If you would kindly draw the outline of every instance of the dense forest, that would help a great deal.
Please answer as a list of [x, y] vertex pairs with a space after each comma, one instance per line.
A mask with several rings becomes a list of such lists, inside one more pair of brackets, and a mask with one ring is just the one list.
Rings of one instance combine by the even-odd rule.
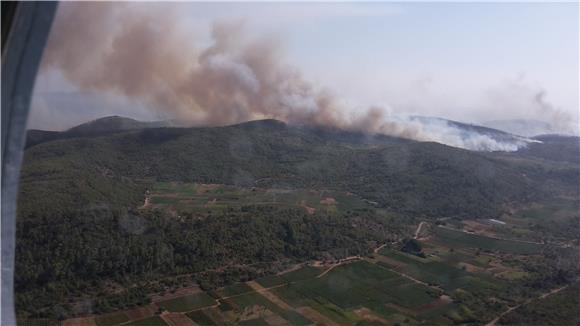
[[[16, 278], [19, 311], [24, 314], [57, 317], [63, 307], [55, 306], [53, 302], [63, 302], [70, 297], [98, 296], [94, 289], [103, 288], [110, 281], [129, 287], [166, 276], [193, 274], [192, 279], [206, 288], [210, 288], [271, 273], [282, 267], [279, 263], [286, 261], [327, 260], [368, 253], [377, 244], [398, 238], [398, 230], [370, 211], [350, 212], [342, 216], [320, 214], [310, 215], [303, 210], [278, 208], [265, 206], [244, 206], [238, 210], [232, 209], [226, 213], [201, 220], [191, 215], [177, 219], [156, 211], [114, 211], [102, 208], [64, 214], [57, 216], [45, 216], [18, 221], [17, 271]], [[114, 296], [110, 302], [101, 300], [101, 307], [122, 308], [145, 300], [144, 292], [141, 296], [127, 296], [123, 301]], [[236, 266], [237, 271], [223, 278], [208, 279], [194, 273]]]

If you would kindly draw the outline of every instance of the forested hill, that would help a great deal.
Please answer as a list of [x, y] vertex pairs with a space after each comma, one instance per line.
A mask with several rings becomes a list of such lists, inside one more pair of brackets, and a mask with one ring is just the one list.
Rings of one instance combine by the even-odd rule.
[[558, 187], [569, 187], [578, 181], [577, 168], [555, 162], [550, 165], [536, 163], [532, 156], [472, 152], [435, 143], [419, 142], [384, 136], [374, 136], [331, 129], [291, 126], [275, 120], [262, 120], [224, 127], [200, 128], [156, 128], [149, 126], [139, 129], [101, 128], [102, 132], [95, 134], [81, 133], [39, 143], [26, 149], [21, 181], [20, 217], [24, 218], [48, 212], [60, 212], [92, 206], [135, 207], [142, 203], [145, 191], [154, 181], [170, 181], [231, 184], [236, 185], [281, 188], [337, 189], [351, 192], [392, 211], [429, 217], [460, 216], [494, 217], [506, 203], [520, 202], [545, 195], [540, 186], [549, 179]]
[[[17, 230], [15, 289], [18, 315], [24, 317], [66, 318], [81, 313], [102, 313], [148, 303], [149, 295], [165, 289], [159, 281], [183, 275], [207, 289], [274, 273], [296, 263], [369, 254], [379, 243], [394, 242], [419, 221], [442, 217], [497, 218], [502, 211], [538, 198], [548, 199], [569, 191], [577, 196], [578, 166], [565, 160], [547, 159], [560, 143], [546, 141], [531, 152], [499, 153], [472, 152], [439, 144], [341, 131], [333, 129], [290, 126], [276, 120], [262, 120], [224, 127], [204, 128], [162, 128], [129, 124], [91, 124], [75, 128], [76, 132], [53, 132], [26, 150], [22, 169]], [[160, 181], [174, 181], [190, 187], [210, 188], [219, 184], [232, 192], [219, 196], [235, 198], [240, 205], [220, 205], [224, 208], [201, 213], [195, 210], [208, 206], [207, 199], [198, 204], [187, 194], [193, 210], [181, 212], [143, 206], [146, 194], [166, 184]], [[300, 193], [314, 195], [314, 202], [321, 206], [323, 190], [332, 190], [364, 204], [337, 210], [316, 210], [291, 197], [289, 206], [261, 199], [270, 190], [279, 197]], [[94, 301], [94, 311], [82, 311], [76, 303]], [[161, 200], [174, 197], [156, 197]]]
[[110, 116], [87, 122], [69, 129], [62, 132], [54, 131], [49, 131], [32, 129], [27, 131], [26, 148], [42, 143], [59, 139], [82, 137], [91, 137], [132, 130], [144, 129], [145, 128], [168, 127], [172, 125], [172, 121], [161, 121], [145, 122], [118, 116]]

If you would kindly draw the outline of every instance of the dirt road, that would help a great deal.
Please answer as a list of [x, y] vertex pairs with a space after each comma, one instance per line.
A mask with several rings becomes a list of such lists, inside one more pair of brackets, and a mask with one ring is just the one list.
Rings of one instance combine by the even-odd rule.
[[359, 256], [350, 256], [340, 260], [338, 263], [334, 264], [317, 276], [317, 278], [321, 278], [328, 273], [334, 268], [344, 264], [350, 263], [354, 261], [360, 260], [363, 258]]
[[567, 285], [562, 287], [555, 289], [543, 294], [536, 298], [526, 300], [526, 301], [513, 307], [511, 307], [502, 313], [497, 317], [487, 324], [485, 325], [488, 326], [495, 326], [500, 319], [504, 316], [513, 311], [536, 300], [541, 300], [546, 298], [563, 290], [569, 286], [570, 285]]
[[418, 239], [419, 237], [419, 235], [423, 226], [426, 222], [420, 222], [416, 230], [414, 237], [414, 239]]

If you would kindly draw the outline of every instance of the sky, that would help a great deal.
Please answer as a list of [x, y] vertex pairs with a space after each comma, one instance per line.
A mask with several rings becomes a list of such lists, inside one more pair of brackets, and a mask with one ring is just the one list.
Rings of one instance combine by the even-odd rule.
[[[177, 19], [165, 23], [179, 25], [183, 49], [211, 47], [215, 40], [210, 36], [214, 22], [238, 22], [250, 38], [267, 38], [276, 44], [276, 54], [281, 66], [300, 72], [301, 78], [318, 91], [331, 95], [337, 103], [336, 109], [355, 114], [359, 110], [376, 106], [392, 114], [436, 116], [473, 123], [505, 119], [534, 119], [554, 123], [558, 120], [579, 121], [579, 5], [575, 3], [180, 3], [132, 3], [123, 15], [130, 15], [134, 12], [151, 17], [169, 7], [178, 12]], [[136, 96], [99, 85], [90, 87], [66, 73], [66, 64], [53, 65], [44, 62], [35, 89], [29, 128], [62, 130], [91, 119], [114, 114], [148, 120], [180, 118], [145, 96]], [[111, 34], [111, 27], [91, 29], [92, 34]], [[59, 28], [53, 28], [49, 44], [54, 41]], [[56, 19], [64, 19], [61, 12], [67, 3], [61, 5]], [[66, 39], [59, 42], [60, 49], [68, 47]], [[109, 66], [103, 65], [100, 69], [107, 75]], [[68, 28], [76, 30], [73, 21]], [[83, 39], [83, 35], [72, 35], [76, 38]], [[257, 115], [242, 115], [251, 119]], [[87, 46], [85, 51], [94, 51]]]

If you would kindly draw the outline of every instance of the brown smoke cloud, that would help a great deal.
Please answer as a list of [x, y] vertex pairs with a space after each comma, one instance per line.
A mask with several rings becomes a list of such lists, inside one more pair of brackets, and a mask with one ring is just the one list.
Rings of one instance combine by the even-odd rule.
[[360, 111], [354, 116], [347, 114], [332, 94], [319, 89], [304, 79], [298, 70], [281, 63], [281, 46], [274, 38], [252, 38], [244, 33], [243, 22], [219, 22], [212, 24], [210, 44], [204, 46], [204, 39], [194, 35], [180, 6], [156, 3], [138, 4], [132, 3], [77, 2], [60, 4], [42, 64], [42, 70], [57, 69], [82, 91], [110, 92], [140, 101], [177, 119], [200, 125], [226, 125], [255, 119], [274, 118], [290, 123], [331, 126], [344, 129], [386, 134], [419, 140], [433, 140], [463, 148], [492, 150], [507, 148], [502, 144], [496, 144], [494, 139], [481, 138], [466, 140], [464, 135], [446, 125], [433, 125], [428, 128], [416, 121], [404, 121], [392, 118], [384, 109], [375, 107]]
[[274, 118], [293, 123], [310, 123], [343, 127], [348, 124], [338, 115], [335, 101], [331, 95], [317, 90], [302, 78], [299, 72], [280, 63], [280, 49], [276, 40], [270, 38], [250, 39], [243, 33], [243, 22], [220, 22], [213, 25], [211, 31], [212, 44], [204, 48], [196, 47], [196, 39], [179, 24], [183, 20], [177, 7], [161, 6], [144, 11], [131, 4], [93, 3], [66, 3], [60, 7], [43, 63], [43, 69], [55, 68], [59, 70], [82, 90], [113, 92], [146, 102], [156, 109], [171, 113], [176, 118], [209, 125], [223, 125], [260, 118]]

